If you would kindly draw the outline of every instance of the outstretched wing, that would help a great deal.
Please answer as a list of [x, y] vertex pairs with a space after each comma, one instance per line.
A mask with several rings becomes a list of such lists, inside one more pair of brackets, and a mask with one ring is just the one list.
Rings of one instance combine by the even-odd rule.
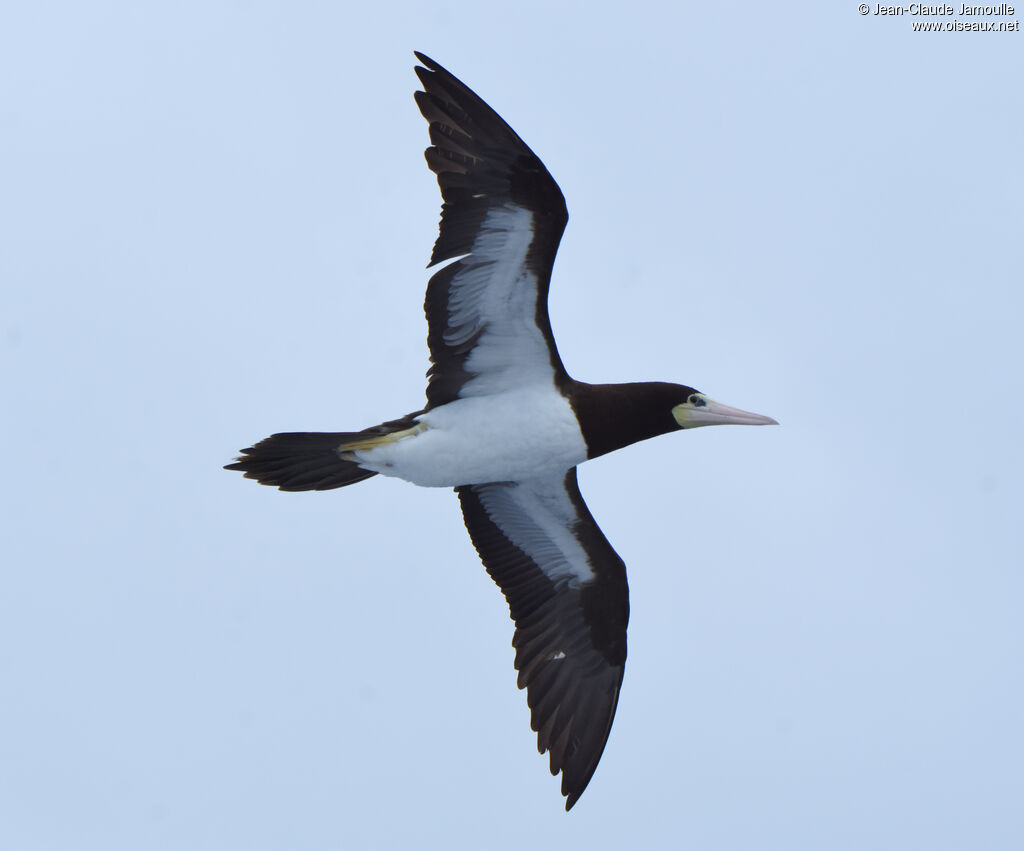
[[424, 90], [416, 92], [416, 102], [429, 124], [431, 146], [424, 151], [428, 165], [436, 173], [443, 199], [440, 230], [429, 265], [460, 258], [437, 272], [429, 282], [425, 302], [432, 367], [429, 372], [428, 407], [436, 407], [462, 397], [493, 393], [528, 383], [568, 381], [553, 339], [546, 307], [551, 271], [568, 216], [562, 192], [537, 156], [483, 100], [436, 62], [417, 52], [416, 56], [426, 67], [415, 67]]
[[551, 774], [562, 772], [561, 790], [569, 810], [587, 786], [601, 757], [614, 717], [624, 669], [629, 606], [625, 566], [598, 527], [581, 497], [574, 467], [566, 473], [538, 480], [470, 485], [457, 488], [468, 532], [486, 568], [505, 595], [516, 627], [513, 641], [519, 688], [526, 688], [532, 727], [538, 734], [538, 751], [549, 751]]

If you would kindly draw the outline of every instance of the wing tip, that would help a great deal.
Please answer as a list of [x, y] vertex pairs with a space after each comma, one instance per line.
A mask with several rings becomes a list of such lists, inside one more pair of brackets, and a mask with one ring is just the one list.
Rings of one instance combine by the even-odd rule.
[[415, 58], [423, 65], [417, 66], [414, 69], [421, 80], [424, 80], [424, 75], [431, 75], [435, 73], [439, 73], [444, 76], [453, 77], [453, 75], [444, 67], [423, 52], [413, 50]]

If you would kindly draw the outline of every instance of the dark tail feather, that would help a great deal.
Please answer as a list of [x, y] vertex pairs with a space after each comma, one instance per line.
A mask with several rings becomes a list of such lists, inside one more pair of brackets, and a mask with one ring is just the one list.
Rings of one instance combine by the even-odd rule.
[[325, 490], [346, 486], [369, 478], [377, 474], [342, 458], [338, 449], [343, 443], [358, 439], [364, 435], [357, 433], [300, 433], [277, 433], [244, 450], [235, 463], [226, 465], [224, 469], [242, 471], [245, 476], [266, 485], [276, 486], [283, 491]]

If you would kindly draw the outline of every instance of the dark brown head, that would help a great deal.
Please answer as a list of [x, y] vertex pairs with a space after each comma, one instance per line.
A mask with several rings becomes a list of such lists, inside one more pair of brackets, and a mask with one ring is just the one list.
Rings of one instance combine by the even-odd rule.
[[588, 457], [593, 458], [640, 441], [672, 431], [719, 424], [739, 424], [754, 425], [777, 424], [774, 419], [718, 403], [691, 387], [663, 382], [595, 385], [576, 383], [570, 397], [588, 448]]

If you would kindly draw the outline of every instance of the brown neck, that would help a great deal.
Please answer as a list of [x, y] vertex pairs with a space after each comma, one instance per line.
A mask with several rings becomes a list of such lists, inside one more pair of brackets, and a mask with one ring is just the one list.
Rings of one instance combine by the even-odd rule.
[[580, 425], [588, 450], [588, 458], [594, 458], [643, 440], [676, 430], [679, 426], [672, 414], [672, 407], [685, 401], [694, 390], [685, 386], [660, 382], [593, 385], [575, 381], [569, 397]]

